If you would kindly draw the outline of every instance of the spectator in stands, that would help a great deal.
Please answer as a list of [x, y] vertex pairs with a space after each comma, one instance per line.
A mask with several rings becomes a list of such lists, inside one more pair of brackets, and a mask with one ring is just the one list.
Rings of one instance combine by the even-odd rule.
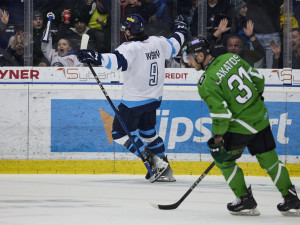
[[101, 49], [103, 47], [99, 47], [101, 52], [106, 52], [109, 50], [105, 50], [108, 49], [110, 50], [111, 40], [111, 0], [87, 0], [85, 4], [81, 5], [82, 6], [78, 8], [80, 12], [80, 13], [87, 14], [88, 21], [86, 25], [90, 28], [101, 31], [103, 32], [97, 34], [100, 35], [100, 41], [102, 41], [104, 36], [104, 43], [103, 41], [102, 46], [106, 46], [106, 48], [105, 49]]
[[287, 17], [284, 12], [284, 2], [280, 7], [280, 19], [279, 23], [280, 22], [281, 35], [282, 37], [284, 27], [283, 27], [285, 23], [289, 20], [291, 20], [292, 24], [292, 28], [299, 28], [298, 22], [294, 16], [290, 16], [290, 17], [288, 20]]
[[242, 0], [236, 0], [233, 5], [234, 13], [232, 20], [231, 31], [232, 33], [236, 33], [243, 38], [245, 42], [249, 47], [250, 49], [250, 41], [247, 35], [245, 34], [244, 29], [246, 27], [247, 23], [246, 15], [248, 10], [246, 2]]
[[[59, 26], [58, 31], [56, 34], [56, 39], [61, 39], [59, 38], [64, 37], [71, 41], [73, 45], [73, 50], [76, 51], [80, 49], [80, 45], [82, 36], [83, 34], [87, 34], [90, 36], [89, 43], [89, 49], [93, 49], [94, 51], [101, 52], [101, 53], [108, 52], [110, 49], [108, 45], [109, 40], [106, 40], [105, 32], [101, 30], [94, 29], [87, 26], [89, 19], [88, 13], [83, 12], [78, 9], [79, 10], [75, 10], [76, 14], [72, 13], [72, 23], [64, 23], [63, 19]], [[63, 12], [62, 17], [65, 16]]]
[[24, 36], [22, 31], [18, 32], [17, 33], [17, 34], [10, 39], [10, 43], [4, 54], [2, 61], [2, 66], [24, 66]]
[[[171, 9], [171, 0], [154, 0], [153, 3], [154, 3], [156, 7], [156, 11], [155, 16], [157, 19], [159, 24], [161, 23], [165, 24], [170, 27], [173, 25], [173, 21]], [[180, 15], [182, 14], [177, 14]]]
[[43, 14], [39, 11], [34, 11], [33, 14], [33, 66], [46, 66], [50, 65], [50, 64], [43, 54], [41, 48], [41, 41], [45, 27], [44, 25], [44, 21]]
[[[291, 33], [292, 33], [292, 57], [292, 68], [295, 69], [300, 69], [300, 29], [298, 28], [294, 28]], [[270, 44], [271, 50], [272, 50], [274, 54], [273, 63], [273, 68], [282, 68], [283, 66], [282, 59], [281, 46], [280, 42], [279, 44], [272, 40]]]
[[300, 0], [293, 0], [293, 8], [294, 16], [298, 22], [299, 25], [300, 23]]
[[226, 50], [222, 50], [216, 51], [219, 49], [215, 47], [221, 44], [217, 43], [221, 38], [222, 34], [226, 32], [231, 29], [228, 25], [228, 21], [226, 18], [221, 20], [217, 30], [214, 32], [213, 37], [210, 44], [215, 48], [210, 51], [212, 51], [212, 55], [217, 56], [228, 52], [237, 54], [247, 62], [253, 67], [257, 68], [261, 68], [265, 65], [263, 63], [265, 55], [265, 50], [258, 40], [256, 38], [253, 32], [254, 26], [253, 22], [250, 20], [248, 20], [245, 27], [243, 27], [243, 31], [245, 35], [250, 41], [253, 47], [253, 50], [250, 50], [245, 44], [245, 40], [241, 36], [236, 33], [232, 33], [226, 37]]
[[9, 24], [7, 24], [15, 27], [15, 28], [20, 30], [24, 30], [24, 0], [1, 0], [0, 2], [0, 6], [2, 10], [7, 10], [5, 11], [9, 12]]
[[95, 0], [95, 2], [90, 5], [91, 7], [89, 12], [90, 14], [90, 19], [88, 25], [88, 27], [99, 30], [105, 30], [106, 28], [110, 28], [110, 19], [111, 5], [111, 1], [109, 0]]
[[53, 49], [52, 46], [52, 38], [50, 34], [49, 37], [49, 42], [42, 42], [41, 47], [43, 53], [50, 63], [51, 66], [58, 67], [76, 67], [83, 66], [83, 64], [79, 62], [73, 50], [69, 40], [65, 38], [63, 38], [59, 39], [58, 43], [57, 50]]
[[8, 25], [9, 19], [9, 15], [7, 11], [5, 10], [0, 9], [0, 36], [1, 34], [1, 33], [5, 31], [6, 27], [7, 23]]
[[191, 23], [194, 13], [194, 12], [197, 8], [198, 4], [198, 0], [187, 0], [185, 1], [177, 1], [177, 14], [180, 15], [185, 15], [187, 18], [189, 23]]
[[280, 14], [280, 6], [283, 2], [283, 0], [247, 0], [247, 6], [248, 10], [247, 15], [247, 19], [252, 20], [255, 25], [254, 30], [255, 35], [266, 51], [266, 68], [272, 68], [273, 60], [273, 53], [270, 47], [270, 41], [273, 40], [277, 43], [280, 43], [280, 34], [279, 36], [280, 28], [279, 20]]
[[[142, 16], [146, 25], [150, 20], [150, 19], [156, 12], [156, 8], [155, 4], [151, 1], [145, 0], [128, 0], [122, 5], [126, 7], [124, 7], [124, 16], [126, 16], [130, 14], [138, 14]], [[125, 4], [127, 5], [124, 5]]]
[[0, 66], [1, 64], [2, 58], [6, 48], [7, 48], [6, 39], [3, 34], [5, 33], [6, 27], [8, 23], [9, 19], [9, 15], [7, 11], [0, 8]]
[[236, 53], [253, 67], [256, 68], [263, 68], [263, 61], [265, 57], [265, 50], [258, 40], [257, 40], [255, 36], [252, 36], [250, 39], [252, 44], [254, 48], [254, 50], [244, 49], [244, 41], [239, 35], [233, 34], [227, 40], [227, 52], [232, 53]]
[[[172, 29], [173, 29], [174, 24], [172, 16], [171, 7], [171, 1], [169, 0], [144, 0], [145, 4], [141, 4], [141, 7], [145, 7], [146, 11], [149, 12], [150, 19], [149, 17], [148, 21], [145, 25], [145, 31], [150, 35], [169, 37], [174, 33]], [[155, 14], [151, 15], [154, 11], [155, 9]], [[143, 13], [142, 9], [141, 12], [137, 12], [139, 13]]]
[[[220, 22], [223, 18], [231, 18], [232, 14], [232, 9], [229, 0], [207, 0], [207, 38], [209, 39], [217, 29]], [[191, 24], [191, 32], [192, 36], [197, 36], [198, 34], [198, 9], [195, 9], [193, 17]], [[229, 26], [231, 26], [231, 21], [229, 21]]]
[[[156, 11], [156, 7], [152, 0], [119, 0], [119, 3], [122, 9], [122, 12], [121, 19], [130, 14], [139, 14], [144, 20], [145, 32], [149, 35], [163, 36], [167, 36], [169, 33], [169, 28], [164, 27], [166, 26], [161, 26], [162, 24], [157, 23]], [[123, 40], [124, 35], [121, 35], [121, 42], [122, 44]]]
[[292, 44], [293, 60], [293, 67], [291, 68], [300, 69], [300, 30], [298, 27], [297, 29], [293, 29], [292, 34]]

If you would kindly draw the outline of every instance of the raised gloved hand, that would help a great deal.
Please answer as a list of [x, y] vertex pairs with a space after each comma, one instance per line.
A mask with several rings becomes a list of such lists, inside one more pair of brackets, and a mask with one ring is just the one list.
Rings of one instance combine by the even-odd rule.
[[231, 153], [226, 151], [224, 147], [224, 142], [223, 140], [217, 144], [214, 143], [214, 138], [210, 138], [207, 144], [210, 149], [211, 154], [215, 161], [219, 163], [222, 163], [227, 160], [231, 158], [232, 156], [232, 154]]
[[187, 17], [182, 15], [180, 15], [176, 17], [175, 22], [174, 30], [182, 33], [186, 36], [187, 36], [188, 29], [189, 23], [188, 25]]
[[78, 60], [82, 63], [88, 63], [92, 64], [96, 66], [100, 66], [102, 63], [101, 58], [101, 54], [92, 50], [78, 50], [77, 55]]

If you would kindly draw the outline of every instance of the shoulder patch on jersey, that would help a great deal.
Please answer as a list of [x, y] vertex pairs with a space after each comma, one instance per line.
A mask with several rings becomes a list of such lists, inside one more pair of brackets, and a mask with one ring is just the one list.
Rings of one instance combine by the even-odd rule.
[[205, 76], [201, 76], [198, 83], [201, 87], [206, 77]]

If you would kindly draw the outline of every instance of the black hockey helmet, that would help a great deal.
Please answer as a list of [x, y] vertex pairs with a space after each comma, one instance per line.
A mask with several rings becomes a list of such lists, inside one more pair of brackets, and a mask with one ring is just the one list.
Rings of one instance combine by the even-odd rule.
[[130, 30], [131, 34], [133, 34], [133, 35], [141, 32], [144, 31], [144, 21], [142, 17], [140, 15], [136, 14], [131, 14], [124, 17], [121, 22], [121, 31], [124, 31], [128, 29]]
[[195, 54], [199, 52], [203, 52], [206, 56], [207, 53], [210, 53], [209, 48], [210, 47], [208, 42], [204, 37], [200, 36], [193, 38], [192, 40], [187, 43], [187, 54]]
[[[193, 57], [197, 63], [201, 66], [202, 69], [204, 69], [203, 62], [205, 61], [207, 54], [211, 53], [210, 52], [210, 47], [208, 42], [205, 38], [201, 36], [197, 36], [197, 37], [192, 38], [187, 44], [185, 47], [185, 52], [183, 52], [183, 61], [188, 64], [190, 56], [191, 57]], [[199, 62], [197, 56], [197, 55], [200, 51], [201, 52], [204, 54], [204, 58], [202, 62]]]

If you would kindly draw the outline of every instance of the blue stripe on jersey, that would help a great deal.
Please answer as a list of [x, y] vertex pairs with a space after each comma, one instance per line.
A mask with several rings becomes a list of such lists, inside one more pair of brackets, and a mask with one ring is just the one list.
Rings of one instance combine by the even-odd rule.
[[182, 45], [181, 39], [179, 35], [176, 33], [175, 33], [171, 36], [174, 38], [179, 42], [180, 46]]
[[114, 51], [113, 54], [115, 54], [117, 58], [118, 65], [118, 69], [122, 67], [122, 71], [126, 71], [128, 67], [128, 63], [124, 56], [117, 51]]
[[139, 131], [140, 134], [147, 135], [147, 136], [152, 135], [156, 133], [156, 130], [155, 129], [151, 129], [151, 130], [144, 131], [140, 130]]
[[129, 108], [131, 108], [144, 105], [157, 101], [161, 101], [161, 97], [158, 99], [149, 99], [141, 101], [129, 101], [121, 100], [121, 104], [122, 103], [128, 107]]
[[147, 147], [151, 150], [152, 150], [160, 147], [164, 145], [164, 143], [162, 142], [158, 143], [157, 145], [153, 146], [150, 147], [150, 146]]
[[176, 52], [175, 48], [174, 47], [173, 42], [169, 39], [166, 40], [171, 44], [172, 48], [172, 52], [170, 58], [170, 59], [174, 57]]

